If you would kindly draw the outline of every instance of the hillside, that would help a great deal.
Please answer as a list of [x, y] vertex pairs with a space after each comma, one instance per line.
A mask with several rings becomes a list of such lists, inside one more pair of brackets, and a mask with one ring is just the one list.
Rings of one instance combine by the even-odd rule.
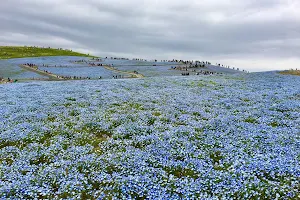
[[300, 76], [300, 70], [295, 69], [297, 70], [290, 69], [292, 70], [288, 70], [280, 72], [279, 71], [280, 74], [289, 75], [296, 75]]
[[230, 74], [245, 73], [245, 72], [230, 68], [223, 67], [215, 65], [208, 65], [203, 69], [205, 70], [213, 72], [222, 73]]
[[74, 52], [71, 50], [65, 50], [61, 48], [56, 49], [48, 47], [49, 48], [35, 47], [30, 47], [22, 46], [24, 47], [18, 46], [0, 46], [0, 59], [22, 58], [27, 57], [32, 57], [51, 56], [74, 56], [89, 57], [93, 57], [88, 54], [78, 53], [79, 52]]

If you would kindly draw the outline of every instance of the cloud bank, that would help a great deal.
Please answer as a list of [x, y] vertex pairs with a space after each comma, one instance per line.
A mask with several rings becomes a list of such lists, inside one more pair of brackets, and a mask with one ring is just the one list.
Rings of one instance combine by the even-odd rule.
[[2, 0], [0, 8], [0, 45], [30, 45], [47, 46], [67, 48], [102, 56], [140, 57], [144, 58], [169, 59], [173, 58], [207, 60], [252, 71], [261, 71], [279, 69], [300, 68], [300, 12], [296, 9], [300, 7], [300, 1], [296, 0], [191, 0], [128, 0], [124, 1], [116, 0], [11, 0]]

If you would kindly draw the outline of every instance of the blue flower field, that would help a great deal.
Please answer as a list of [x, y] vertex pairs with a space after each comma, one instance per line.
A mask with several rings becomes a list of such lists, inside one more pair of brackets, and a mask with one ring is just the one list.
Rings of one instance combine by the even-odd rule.
[[79, 81], [18, 83], [0, 85], [0, 199], [166, 199], [300, 199], [300, 78], [296, 76], [285, 76], [272, 72], [260, 73], [206, 76], [179, 76], [155, 77], [140, 79], [122, 79]]

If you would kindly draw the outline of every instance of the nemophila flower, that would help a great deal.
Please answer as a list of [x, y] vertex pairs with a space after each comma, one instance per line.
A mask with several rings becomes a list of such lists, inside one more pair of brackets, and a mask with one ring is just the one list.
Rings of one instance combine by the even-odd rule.
[[267, 198], [286, 197], [295, 198], [299, 191], [298, 187], [300, 174], [299, 161], [299, 103], [297, 98], [299, 78], [280, 76], [273, 73], [258, 73], [235, 76], [198, 77], [159, 77], [140, 80], [109, 80], [97, 81], [24, 83], [0, 86], [0, 135], [0, 197], [5, 198], [99, 198], [134, 199], [138, 198], [159, 199], [225, 199], [262, 197]]

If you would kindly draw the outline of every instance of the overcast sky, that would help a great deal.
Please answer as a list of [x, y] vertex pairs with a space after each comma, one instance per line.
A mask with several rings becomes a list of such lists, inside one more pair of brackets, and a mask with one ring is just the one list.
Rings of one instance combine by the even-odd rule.
[[111, 56], [165, 59], [177, 58], [182, 59], [207, 60], [213, 63], [219, 63], [252, 71], [262, 71], [278, 69], [300, 68], [300, 0], [152, 0], [1, 0], [0, 9], [0, 45], [20, 45], [61, 47], [89, 53], [99, 56]]

